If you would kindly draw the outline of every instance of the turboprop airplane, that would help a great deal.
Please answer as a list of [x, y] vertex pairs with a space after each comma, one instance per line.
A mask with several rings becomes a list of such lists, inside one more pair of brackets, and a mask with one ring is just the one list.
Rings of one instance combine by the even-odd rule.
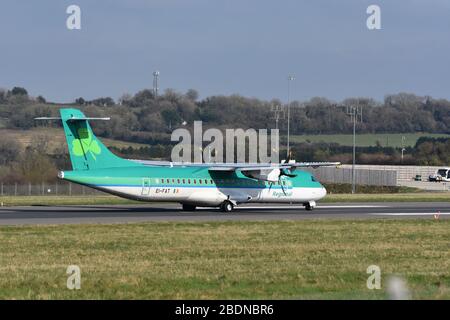
[[90, 120], [109, 120], [109, 118], [87, 118], [79, 109], [60, 109], [60, 117], [41, 117], [36, 120], [61, 120], [67, 141], [73, 171], [59, 171], [58, 178], [86, 186], [128, 199], [152, 202], [173, 202], [180, 203], [184, 211], [191, 211], [199, 207], [218, 207], [225, 212], [231, 212], [238, 205], [244, 203], [292, 203], [303, 204], [306, 210], [312, 210], [316, 205], [316, 201], [326, 196], [326, 189], [310, 173], [296, 169], [303, 167], [338, 166], [337, 162], [286, 163], [274, 164], [194, 164], [133, 160], [120, 158], [112, 153], [94, 134], [89, 123]]

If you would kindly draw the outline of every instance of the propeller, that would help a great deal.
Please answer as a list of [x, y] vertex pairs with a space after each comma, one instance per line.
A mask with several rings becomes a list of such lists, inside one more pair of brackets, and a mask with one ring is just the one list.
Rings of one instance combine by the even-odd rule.
[[[292, 178], [296, 176], [296, 174], [292, 174], [289, 169], [280, 169], [280, 173], [278, 177], [278, 183], [279, 183], [284, 194], [285, 196], [286, 194], [286, 192], [283, 184], [280, 177], [285, 176]], [[286, 160], [285, 161], [286, 165], [287, 164], [290, 162], [292, 154], [292, 152], [290, 151]]]

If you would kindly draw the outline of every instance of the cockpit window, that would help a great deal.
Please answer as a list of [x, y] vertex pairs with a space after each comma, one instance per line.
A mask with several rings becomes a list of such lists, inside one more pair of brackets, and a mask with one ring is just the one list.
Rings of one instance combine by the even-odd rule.
[[313, 176], [311, 176], [311, 179], [313, 182], [317, 182], [316, 178]]

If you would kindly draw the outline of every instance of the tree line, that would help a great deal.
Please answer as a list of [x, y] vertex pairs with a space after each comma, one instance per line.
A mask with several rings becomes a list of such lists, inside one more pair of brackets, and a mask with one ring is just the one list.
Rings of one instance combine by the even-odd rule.
[[[108, 96], [89, 100], [80, 97], [70, 104], [49, 103], [43, 96], [31, 97], [25, 88], [15, 87], [8, 90], [0, 88], [0, 128], [27, 130], [37, 126], [62, 126], [58, 122], [42, 124], [33, 119], [40, 116], [58, 116], [59, 107], [76, 107], [93, 117], [110, 116], [112, 121], [96, 123], [93, 129], [99, 136], [126, 141], [144, 143], [149, 146], [136, 148], [112, 148], [113, 152], [126, 158], [145, 159], [169, 159], [171, 150], [170, 135], [173, 130], [180, 127], [191, 128], [195, 120], [202, 120], [204, 127], [228, 128], [275, 128], [275, 110], [278, 110], [280, 118], [279, 127], [283, 133], [286, 123], [283, 113], [287, 107], [279, 100], [268, 101], [236, 95], [224, 96], [217, 95], [200, 99], [198, 92], [192, 89], [182, 93], [169, 89], [157, 97], [147, 88], [133, 95], [125, 94], [116, 101]], [[305, 102], [293, 101], [291, 105], [291, 134], [335, 134], [350, 133], [352, 129], [346, 106], [362, 106], [362, 120], [357, 127], [358, 133], [410, 133], [415, 132], [450, 133], [450, 104], [449, 100], [418, 96], [413, 94], [400, 93], [389, 95], [381, 102], [368, 98], [350, 98], [337, 102], [322, 98], [313, 98]], [[65, 145], [60, 150], [49, 155], [44, 139], [37, 137], [30, 147], [22, 150], [19, 142], [1, 137], [0, 142], [0, 180], [13, 182], [37, 182], [54, 180], [58, 169], [71, 167]], [[357, 148], [357, 164], [450, 165], [450, 139], [420, 138], [414, 147], [407, 148], [402, 158], [400, 149], [378, 146]], [[298, 161], [339, 161], [350, 164], [353, 152], [350, 147], [327, 143], [291, 143], [293, 154]]]
[[[156, 139], [166, 141], [173, 130], [179, 127], [191, 127], [194, 120], [202, 120], [206, 126], [220, 128], [275, 128], [275, 107], [279, 106], [278, 113], [280, 118], [279, 125], [280, 130], [286, 130], [286, 105], [276, 99], [269, 101], [236, 95], [224, 96], [217, 95], [199, 99], [199, 93], [192, 89], [183, 94], [169, 88], [163, 94], [156, 97], [150, 89], [144, 89], [133, 95], [125, 94], [115, 102], [110, 96], [89, 100], [80, 97], [70, 105], [78, 107], [91, 116], [109, 116], [113, 119], [108, 123], [96, 123], [96, 132], [102, 136], [124, 140], [154, 144]], [[367, 98], [350, 98], [337, 102], [324, 98], [316, 97], [304, 102], [296, 101], [291, 102], [291, 118], [290, 129], [292, 134], [334, 134], [351, 133], [352, 125], [345, 107], [358, 105], [362, 110], [362, 121], [357, 124], [359, 133], [410, 133], [415, 132], [450, 133], [450, 101], [443, 99], [437, 99], [405, 93], [400, 93], [386, 96], [382, 102]], [[32, 120], [36, 116], [56, 116], [61, 104], [49, 103], [41, 96], [36, 98], [30, 97], [24, 88], [16, 87], [10, 90], [0, 90], [0, 115], [4, 126], [9, 128], [26, 129], [41, 125]]]

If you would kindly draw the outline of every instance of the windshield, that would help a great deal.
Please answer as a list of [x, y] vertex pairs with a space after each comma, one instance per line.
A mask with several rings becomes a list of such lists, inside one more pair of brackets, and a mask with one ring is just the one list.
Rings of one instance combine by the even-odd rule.
[[439, 169], [437, 173], [439, 175], [443, 177], [446, 177], [447, 174], [447, 170], [445, 169]]

